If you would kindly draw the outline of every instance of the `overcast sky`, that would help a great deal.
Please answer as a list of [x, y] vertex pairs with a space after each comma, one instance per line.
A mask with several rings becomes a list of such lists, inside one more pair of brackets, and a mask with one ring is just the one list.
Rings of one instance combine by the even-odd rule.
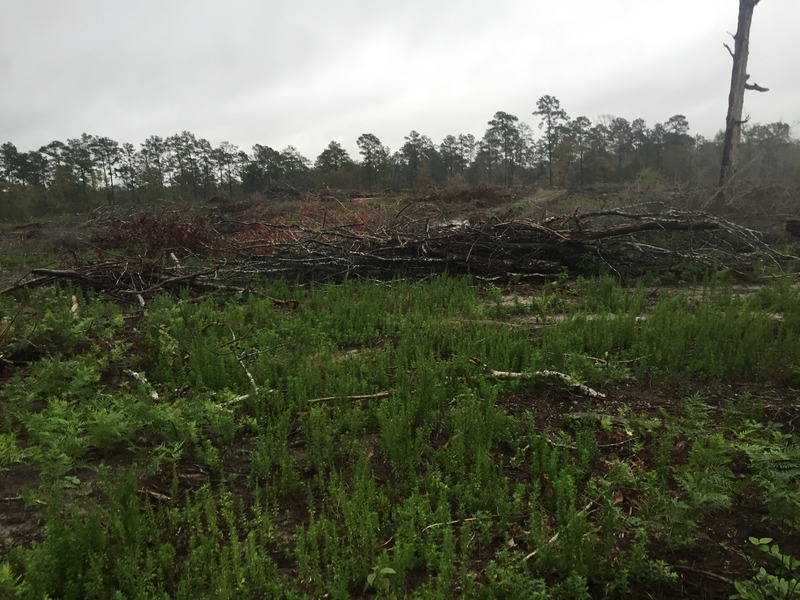
[[[495, 111], [505, 111], [536, 127], [535, 102], [545, 93], [557, 97], [569, 116], [644, 118], [649, 127], [679, 113], [687, 116], [693, 133], [711, 137], [724, 126], [731, 61], [722, 45], [736, 29], [738, 0], [393, 0], [0, 0], [0, 142], [11, 141], [22, 151], [88, 133], [138, 145], [151, 135], [168, 136], [186, 129], [216, 145], [226, 140], [249, 152], [255, 142], [280, 150], [291, 144], [312, 160], [334, 139], [356, 155], [355, 139], [363, 132], [373, 133], [394, 151], [413, 128], [438, 144], [446, 134], [472, 133], [481, 138]], [[747, 93], [745, 109], [755, 123], [782, 120], [800, 131], [800, 0], [765, 0], [756, 7], [751, 37], [750, 80], [771, 89], [768, 94]]]

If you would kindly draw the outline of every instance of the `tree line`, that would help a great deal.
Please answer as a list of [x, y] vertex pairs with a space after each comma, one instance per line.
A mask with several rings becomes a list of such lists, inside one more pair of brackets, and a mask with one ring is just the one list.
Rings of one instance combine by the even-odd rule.
[[[397, 189], [470, 185], [483, 182], [504, 186], [535, 184], [570, 187], [612, 182], [638, 181], [710, 185], [716, 182], [722, 149], [723, 131], [710, 140], [691, 133], [687, 117], [677, 114], [649, 128], [644, 120], [605, 116], [592, 120], [585, 116], [570, 118], [556, 97], [545, 95], [538, 100], [532, 115], [537, 118], [537, 130], [510, 113], [497, 111], [480, 139], [470, 134], [447, 135], [439, 144], [413, 129], [405, 138], [402, 146], [393, 152], [373, 133], [363, 133], [356, 141], [359, 156], [354, 159], [338, 141], [331, 141], [313, 162], [290, 145], [281, 151], [256, 143], [249, 153], [226, 141], [217, 146], [187, 131], [167, 137], [151, 136], [138, 146], [84, 133], [78, 138], [52, 142], [34, 151], [19, 151], [11, 141], [0, 145], [0, 207], [4, 218], [21, 218], [66, 212], [81, 212], [103, 205], [133, 205], [166, 199], [200, 201], [219, 196], [235, 200], [266, 192], [277, 186], [311, 189], [330, 188], [354, 190]], [[782, 182], [800, 181], [800, 145], [785, 122], [743, 125], [738, 174], [743, 179]]]

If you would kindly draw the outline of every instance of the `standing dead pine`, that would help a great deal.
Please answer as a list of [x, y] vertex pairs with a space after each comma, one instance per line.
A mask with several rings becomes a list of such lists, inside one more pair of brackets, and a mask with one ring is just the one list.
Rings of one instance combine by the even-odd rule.
[[736, 169], [736, 153], [740, 138], [742, 124], [748, 120], [742, 118], [745, 90], [752, 90], [765, 93], [768, 89], [753, 83], [748, 83], [747, 64], [748, 60], [750, 31], [754, 9], [761, 0], [739, 0], [739, 8], [737, 32], [734, 36], [734, 50], [728, 44], [724, 44], [733, 59], [733, 63], [724, 141], [720, 178], [720, 189], [715, 202], [719, 208], [727, 203], [727, 191]]

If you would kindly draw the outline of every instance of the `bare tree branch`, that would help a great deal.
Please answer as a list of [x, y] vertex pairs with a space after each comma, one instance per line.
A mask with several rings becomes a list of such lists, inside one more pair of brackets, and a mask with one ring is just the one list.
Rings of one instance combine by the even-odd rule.
[[490, 376], [500, 379], [527, 379], [531, 380], [542, 379], [553, 379], [560, 380], [568, 386], [584, 395], [594, 398], [606, 398], [605, 394], [597, 391], [589, 387], [567, 374], [556, 371], [547, 370], [532, 372], [515, 372], [501, 371], [490, 368], [478, 359], [474, 357], [469, 361], [483, 368]]
[[730, 46], [726, 43], [723, 43], [723, 45], [728, 51], [731, 57], [734, 58], [734, 53]]

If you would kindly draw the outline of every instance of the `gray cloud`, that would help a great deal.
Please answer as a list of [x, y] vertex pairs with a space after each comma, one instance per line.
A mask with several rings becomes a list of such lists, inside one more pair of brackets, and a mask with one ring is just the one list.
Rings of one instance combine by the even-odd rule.
[[[254, 142], [282, 148], [291, 143], [312, 160], [333, 138], [354, 152], [358, 135], [370, 131], [395, 150], [413, 128], [438, 142], [449, 133], [482, 134], [495, 111], [504, 110], [535, 126], [535, 101], [544, 94], [556, 95], [570, 115], [642, 117], [651, 125], [678, 113], [686, 114], [694, 132], [711, 137], [723, 126], [730, 62], [722, 44], [736, 24], [736, 3], [726, 0], [623, 0], [507, 1], [500, 3], [440, 0], [411, 0], [403, 2], [297, 0], [291, 3], [266, 3], [255, 0], [175, 0], [171, 1], [75, 0], [68, 2], [30, 0], [6, 4], [0, 30], [0, 137], [26, 150], [88, 132], [138, 144], [150, 135], [167, 135], [187, 129], [215, 144], [226, 139], [248, 151]], [[794, 28], [800, 20], [800, 4], [794, 0], [769, 0], [758, 5], [753, 23], [750, 68], [754, 80], [772, 89], [768, 94], [748, 94], [745, 108], [754, 121], [800, 120], [800, 72], [793, 64], [800, 51]]]

